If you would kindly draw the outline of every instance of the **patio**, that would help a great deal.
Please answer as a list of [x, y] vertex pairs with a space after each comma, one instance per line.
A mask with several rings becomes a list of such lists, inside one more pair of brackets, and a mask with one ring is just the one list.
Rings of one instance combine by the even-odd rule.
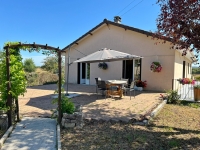
[[[143, 92], [136, 91], [136, 96], [130, 100], [129, 93], [121, 99], [117, 97], [113, 98], [108, 98], [105, 100], [100, 94], [97, 99], [96, 91], [96, 87], [92, 85], [87, 85], [69, 84], [69, 93], [76, 93], [80, 95], [71, 99], [77, 105], [82, 105], [84, 116], [84, 118], [89, 119], [102, 119], [106, 120], [111, 119], [116, 119], [126, 121], [133, 118], [141, 119], [155, 108], [159, 104], [163, 101], [159, 100], [160, 93], [154, 93], [146, 91], [141, 91]], [[50, 85], [36, 86], [27, 88], [27, 92], [24, 96], [19, 98], [20, 114], [24, 116], [39, 117], [51, 117], [51, 109], [55, 109], [57, 106], [52, 104], [52, 98], [54, 91], [58, 86], [54, 84]]]

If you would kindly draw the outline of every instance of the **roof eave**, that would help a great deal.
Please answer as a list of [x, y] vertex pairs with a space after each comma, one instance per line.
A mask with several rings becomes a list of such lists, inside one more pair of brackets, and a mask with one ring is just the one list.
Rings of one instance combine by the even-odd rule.
[[[104, 24], [110, 25], [109, 24], [123, 28], [126, 30], [129, 30], [134, 31], [139, 33], [144, 34], [147, 36], [151, 36], [155, 38], [159, 38], [158, 35], [157, 37], [155, 33], [154, 35], [154, 33], [143, 30], [136, 28], [125, 25], [118, 23], [113, 22], [106, 19], [104, 19], [103, 22], [102, 22], [93, 28], [83, 35], [73, 42], [68, 45], [62, 49], [64, 51], [71, 46], [78, 43], [78, 42], [84, 38], [88, 35], [90, 34], [91, 36], [92, 32], [93, 32]], [[162, 39], [170, 42], [171, 42], [171, 39], [167, 38]]]
[[91, 35], [93, 31], [94, 31], [105, 23], [107, 21], [105, 21], [107, 19], [103, 19], [105, 20], [102, 22], [87, 32], [76, 40], [68, 45], [62, 49], [64, 51], [71, 46], [78, 43], [80, 40], [84, 38], [89, 34]]

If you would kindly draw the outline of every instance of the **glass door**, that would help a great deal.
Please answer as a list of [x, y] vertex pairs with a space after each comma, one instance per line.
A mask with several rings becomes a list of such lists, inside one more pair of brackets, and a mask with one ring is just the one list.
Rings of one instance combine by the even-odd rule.
[[90, 74], [90, 64], [86, 63], [81, 63], [80, 66], [80, 84], [89, 84]]
[[141, 80], [141, 59], [137, 59], [136, 61], [135, 59], [134, 73], [134, 80]]

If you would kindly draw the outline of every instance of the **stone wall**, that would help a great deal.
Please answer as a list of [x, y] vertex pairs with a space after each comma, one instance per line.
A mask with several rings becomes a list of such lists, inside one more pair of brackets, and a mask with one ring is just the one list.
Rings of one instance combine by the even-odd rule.
[[7, 114], [0, 114], [0, 129], [3, 130], [7, 130], [8, 128], [8, 119]]
[[81, 106], [76, 106], [75, 112], [72, 114], [63, 113], [62, 122], [61, 121], [62, 126], [66, 128], [75, 127], [82, 128], [84, 123], [83, 122], [82, 106], [80, 105]]

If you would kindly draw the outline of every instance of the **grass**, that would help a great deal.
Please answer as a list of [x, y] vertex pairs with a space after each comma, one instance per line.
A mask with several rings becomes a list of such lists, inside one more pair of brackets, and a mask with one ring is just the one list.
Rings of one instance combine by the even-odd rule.
[[180, 100], [179, 105], [187, 106], [195, 108], [200, 108], [200, 103], [193, 103], [186, 101], [181, 101]]
[[61, 129], [62, 150], [72, 150], [76, 149], [83, 150], [118, 150], [151, 149], [167, 150], [170, 149], [174, 150], [179, 149], [189, 149], [196, 150], [200, 148], [200, 105], [196, 103], [189, 103], [184, 102], [178, 105], [166, 104], [159, 114], [152, 120], [148, 126], [141, 126], [129, 124], [122, 124], [120, 123], [112, 124], [108, 122], [106, 123], [100, 123], [88, 124], [83, 127], [83, 129]]

